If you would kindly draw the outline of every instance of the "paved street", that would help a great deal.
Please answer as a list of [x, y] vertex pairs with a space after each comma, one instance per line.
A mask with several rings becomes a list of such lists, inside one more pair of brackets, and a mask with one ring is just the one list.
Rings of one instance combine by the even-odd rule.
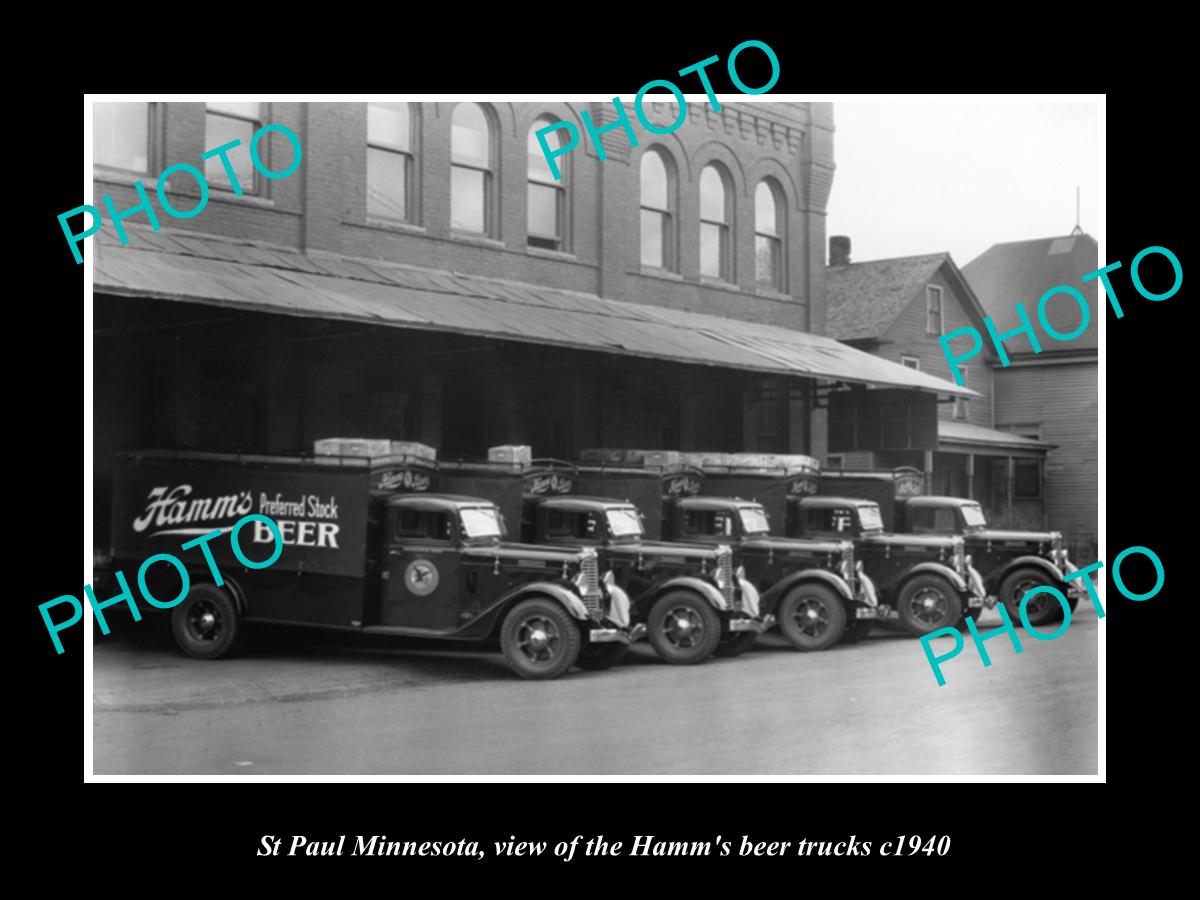
[[[1025, 652], [1017, 657], [1003, 635], [987, 643], [994, 665], [984, 670], [968, 636], [963, 654], [946, 665], [947, 686], [938, 687], [916, 639], [882, 627], [861, 644], [815, 654], [796, 653], [777, 636], [767, 635], [744, 657], [685, 668], [661, 664], [643, 642], [612, 672], [572, 674], [553, 682], [524, 682], [510, 673], [499, 654], [449, 653], [356, 644], [353, 638], [310, 638], [289, 630], [268, 635], [234, 659], [207, 663], [186, 658], [147, 621], [95, 642], [94, 762], [96, 774], [872, 774], [1095, 774], [1097, 767], [1097, 618], [1084, 602], [1064, 636], [1051, 642], [1024, 640]], [[989, 611], [984, 626], [1000, 621]]]

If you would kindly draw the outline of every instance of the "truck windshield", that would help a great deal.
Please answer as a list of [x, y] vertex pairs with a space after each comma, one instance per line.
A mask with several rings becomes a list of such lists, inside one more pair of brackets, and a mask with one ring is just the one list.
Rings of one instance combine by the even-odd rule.
[[606, 514], [609, 528], [613, 537], [642, 536], [643, 530], [639, 513], [633, 506], [625, 508], [611, 508], [606, 510]]
[[859, 517], [863, 531], [883, 531], [883, 523], [879, 507], [875, 504], [868, 504], [858, 506]]
[[978, 504], [964, 504], [961, 508], [965, 524], [968, 530], [986, 528], [986, 520], [981, 508]]
[[463, 529], [466, 537], [470, 539], [489, 538], [499, 538], [502, 534], [501, 524], [497, 509], [493, 507], [461, 507], [460, 512]]
[[738, 508], [744, 533], [748, 534], [765, 534], [769, 532], [769, 523], [764, 509], [760, 506], [746, 506]]

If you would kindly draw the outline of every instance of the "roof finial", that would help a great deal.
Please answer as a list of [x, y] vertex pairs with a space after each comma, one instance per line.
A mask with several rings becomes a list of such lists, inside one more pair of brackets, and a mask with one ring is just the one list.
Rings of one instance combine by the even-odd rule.
[[1077, 185], [1076, 192], [1076, 222], [1071, 234], [1073, 236], [1083, 234], [1080, 224], [1080, 189]]

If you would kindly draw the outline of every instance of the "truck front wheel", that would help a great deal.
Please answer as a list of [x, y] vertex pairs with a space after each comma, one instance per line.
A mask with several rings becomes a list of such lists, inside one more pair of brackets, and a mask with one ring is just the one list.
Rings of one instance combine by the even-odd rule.
[[241, 633], [240, 617], [235, 603], [228, 592], [211, 584], [199, 584], [192, 587], [187, 597], [172, 611], [172, 630], [177, 644], [184, 653], [197, 659], [216, 659], [227, 655], [235, 648]]
[[[999, 594], [1014, 625], [1022, 624], [1019, 614], [1021, 600], [1028, 591], [1041, 586], [1056, 586], [1048, 576], [1033, 568], [1022, 568], [1014, 571], [1003, 580]], [[1061, 620], [1063, 616], [1060, 604], [1052, 595], [1043, 593], [1035, 596], [1026, 604], [1026, 615], [1031, 625], [1036, 627]]]
[[501, 631], [501, 648], [508, 664], [517, 674], [526, 679], [553, 679], [563, 674], [575, 664], [580, 654], [582, 639], [579, 628], [569, 614], [553, 599], [532, 598], [518, 603], [505, 617]]
[[660, 598], [651, 609], [647, 622], [647, 637], [657, 654], [666, 662], [686, 665], [702, 662], [713, 654], [721, 637], [721, 622], [717, 613], [703, 596], [686, 591], [673, 591]]
[[778, 613], [779, 628], [784, 637], [796, 648], [805, 651], [819, 651], [831, 647], [841, 639], [846, 631], [847, 617], [844, 604], [832, 589], [823, 584], [809, 583], [793, 588], [780, 603]]
[[963, 603], [959, 593], [951, 583], [941, 576], [932, 574], [923, 574], [910, 579], [900, 591], [897, 604], [899, 616], [905, 627], [914, 635], [923, 635], [942, 628], [957, 626], [963, 616]]

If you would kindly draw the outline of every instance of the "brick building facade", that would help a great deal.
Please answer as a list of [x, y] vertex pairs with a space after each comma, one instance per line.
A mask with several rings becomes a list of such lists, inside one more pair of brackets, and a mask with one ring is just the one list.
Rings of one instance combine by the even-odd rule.
[[[522, 103], [180, 103], [95, 105], [95, 194], [126, 210], [139, 203], [133, 185], [180, 161], [201, 165], [210, 184], [208, 205], [195, 217], [176, 221], [159, 210], [157, 232], [142, 212], [127, 219], [128, 246], [103, 231], [95, 240], [97, 525], [106, 523], [107, 459], [117, 450], [150, 446], [227, 451], [304, 452], [318, 438], [342, 434], [421, 440], [449, 455], [481, 456], [490, 444], [531, 443], [536, 455], [572, 457], [588, 446], [807, 452], [819, 443], [813, 411], [820, 393], [851, 384], [896, 386], [915, 392], [953, 394], [952, 385], [823, 341], [825, 209], [833, 173], [831, 109], [828, 104], [729, 103], [719, 112], [691, 103], [683, 127], [664, 137], [638, 128], [636, 147], [619, 127], [604, 136], [604, 161], [584, 134], [562, 163], [563, 181], [549, 179], [532, 134], [551, 122], [580, 123], [585, 108], [599, 126], [613, 119], [612, 104]], [[286, 125], [299, 137], [304, 159], [294, 175], [274, 180], [255, 173], [245, 152], [253, 134], [268, 122]], [[200, 200], [194, 180], [176, 172], [165, 187], [171, 204], [186, 211]], [[272, 132], [260, 144], [267, 170], [281, 171], [292, 161], [288, 140]], [[236, 196], [218, 158], [199, 163], [202, 153], [234, 139], [242, 140], [227, 156], [246, 193]], [[649, 121], [671, 123], [675, 105], [648, 103]]]

